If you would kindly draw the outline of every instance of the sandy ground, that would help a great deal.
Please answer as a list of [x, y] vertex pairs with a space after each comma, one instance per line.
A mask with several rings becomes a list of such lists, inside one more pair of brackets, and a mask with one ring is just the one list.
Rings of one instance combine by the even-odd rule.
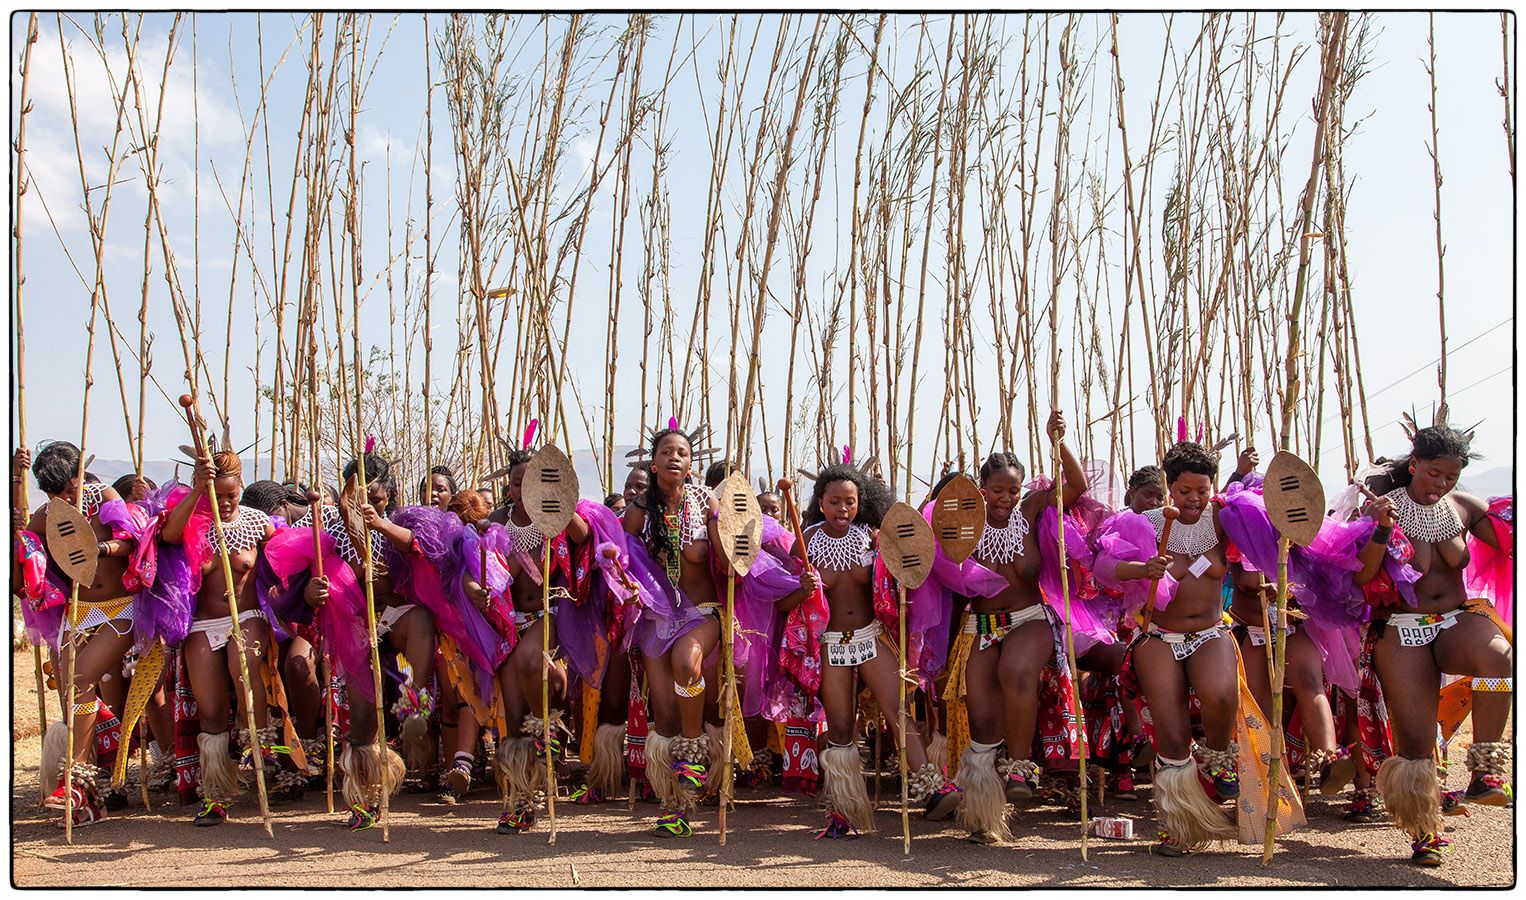
[[[623, 802], [594, 807], [559, 804], [557, 844], [549, 848], [544, 817], [534, 832], [499, 836], [493, 830], [499, 809], [492, 790], [479, 787], [465, 803], [450, 807], [427, 795], [403, 795], [394, 800], [390, 843], [384, 845], [379, 828], [352, 834], [343, 827], [343, 814], [327, 814], [321, 791], [273, 809], [275, 839], [264, 837], [253, 795], [239, 799], [229, 823], [202, 830], [189, 824], [194, 808], [181, 806], [168, 794], [154, 795], [151, 812], [134, 805], [103, 823], [76, 832], [73, 848], [64, 846], [59, 814], [38, 809], [37, 762], [40, 746], [30, 652], [16, 653], [13, 672], [12, 884], [17, 887], [162, 887], [175, 886], [368, 887], [960, 887], [1480, 887], [1513, 885], [1513, 809], [1477, 809], [1471, 818], [1447, 818], [1454, 850], [1439, 871], [1410, 866], [1407, 840], [1388, 823], [1352, 827], [1339, 818], [1344, 806], [1317, 797], [1310, 803], [1308, 827], [1282, 839], [1272, 868], [1260, 868], [1259, 848], [1231, 845], [1175, 861], [1148, 856], [1145, 841], [1091, 841], [1089, 862], [1080, 859], [1077, 831], [1055, 808], [1019, 812], [1011, 845], [983, 846], [967, 844], [961, 831], [912, 817], [913, 855], [902, 856], [899, 817], [888, 790], [878, 816], [880, 833], [848, 842], [813, 841], [822, 816], [803, 799], [769, 791], [740, 791], [725, 848], [718, 845], [715, 807], [701, 810], [692, 839], [668, 841], [649, 836], [656, 807], [640, 803], [632, 813]], [[1137, 802], [1107, 801], [1103, 814], [1134, 817], [1136, 835], [1154, 835], [1147, 787]], [[1452, 756], [1460, 764], [1465, 738], [1458, 738]]]

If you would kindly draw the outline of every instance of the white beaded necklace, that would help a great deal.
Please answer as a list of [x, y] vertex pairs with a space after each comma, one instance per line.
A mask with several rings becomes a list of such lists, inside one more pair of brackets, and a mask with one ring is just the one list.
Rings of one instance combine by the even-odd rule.
[[[363, 565], [363, 558], [351, 541], [348, 530], [344, 527], [337, 509], [332, 504], [327, 503], [323, 504], [323, 529], [334, 539], [337, 551], [344, 560], [355, 566]], [[368, 531], [368, 538], [371, 543], [373, 560], [382, 554], [378, 534]], [[312, 507], [308, 512], [291, 527], [311, 527], [313, 519]]]
[[1436, 543], [1448, 541], [1464, 531], [1464, 527], [1454, 505], [1444, 498], [1430, 505], [1423, 505], [1411, 498], [1406, 488], [1398, 488], [1384, 495], [1392, 502], [1397, 523], [1409, 538], [1428, 543]]
[[[229, 554], [234, 554], [258, 547], [265, 537], [266, 530], [270, 523], [269, 515], [252, 507], [238, 506], [233, 521], [223, 524], [222, 532], [226, 540]], [[206, 533], [206, 540], [215, 552], [219, 546], [216, 524], [209, 521]]]
[[[1210, 509], [1205, 509], [1196, 522], [1188, 524], [1178, 519], [1172, 529], [1166, 547], [1169, 553], [1190, 557], [1197, 557], [1218, 545], [1219, 541]], [[1163, 532], [1165, 521], [1163, 509], [1151, 509], [1144, 514], [1153, 526], [1158, 539]]]
[[1030, 528], [1019, 508], [1013, 508], [1006, 526], [996, 527], [986, 523], [983, 533], [973, 553], [978, 559], [1002, 565], [1008, 564], [1024, 553], [1024, 538]]
[[809, 558], [831, 570], [840, 571], [873, 564], [874, 556], [871, 536], [866, 526], [851, 523], [847, 532], [842, 537], [833, 537], [827, 534], [824, 526], [818, 527], [809, 540], [807, 549]]
[[513, 521], [514, 507], [510, 505], [506, 528], [516, 549], [527, 554], [531, 554], [540, 549], [544, 542], [546, 536], [534, 523], [524, 526], [519, 525]]

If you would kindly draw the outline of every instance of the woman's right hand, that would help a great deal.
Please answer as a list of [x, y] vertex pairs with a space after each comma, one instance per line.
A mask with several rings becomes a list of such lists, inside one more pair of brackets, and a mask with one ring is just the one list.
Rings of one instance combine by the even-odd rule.
[[210, 457], [202, 456], [197, 459], [193, 479], [193, 491], [198, 494], [208, 493], [212, 482], [215, 476], [215, 466]]
[[30, 449], [22, 447], [16, 450], [13, 454], [12, 463], [12, 476], [14, 480], [19, 480], [25, 477], [25, 473], [31, 467], [32, 455]]
[[1145, 568], [1145, 577], [1152, 580], [1156, 580], [1160, 579], [1168, 572], [1171, 560], [1169, 556], [1156, 556], [1151, 558], [1144, 564]]
[[1390, 528], [1394, 527], [1395, 519], [1392, 501], [1387, 497], [1379, 496], [1366, 503], [1363, 508], [1363, 515], [1373, 518], [1381, 527]]
[[807, 595], [814, 594], [820, 585], [820, 581], [819, 577], [813, 568], [807, 566], [802, 571], [799, 578], [800, 590], [806, 593]]
[[309, 581], [304, 592], [304, 600], [311, 608], [320, 609], [328, 602], [330, 594], [327, 576], [314, 576]]
[[479, 611], [486, 611], [490, 597], [488, 591], [480, 584], [469, 579], [463, 579], [463, 591]]

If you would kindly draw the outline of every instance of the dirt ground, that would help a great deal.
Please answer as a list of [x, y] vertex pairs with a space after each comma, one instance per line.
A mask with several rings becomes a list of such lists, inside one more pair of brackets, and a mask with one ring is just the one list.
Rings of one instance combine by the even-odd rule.
[[[879, 833], [847, 842], [814, 841], [822, 817], [807, 801], [772, 790], [740, 790], [725, 847], [718, 846], [716, 808], [701, 809], [692, 839], [662, 840], [650, 835], [655, 806], [640, 803], [632, 813], [623, 802], [588, 808], [559, 804], [557, 844], [548, 847], [545, 819], [526, 835], [497, 835], [493, 829], [499, 809], [493, 790], [480, 787], [461, 805], [447, 806], [430, 795], [403, 795], [394, 800], [390, 843], [383, 844], [380, 829], [349, 833], [340, 813], [328, 814], [321, 791], [273, 808], [274, 840], [264, 837], [253, 795], [239, 798], [226, 825], [203, 830], [190, 825], [193, 807], [178, 805], [170, 794], [153, 795], [154, 809], [143, 811], [135, 795], [128, 810], [76, 833], [74, 847], [64, 846], [59, 814], [38, 808], [39, 731], [30, 652], [18, 651], [13, 658], [12, 884], [17, 887], [543, 887], [1002, 887], [1504, 887], [1513, 885], [1514, 809], [1477, 809], [1471, 818], [1448, 818], [1453, 849], [1441, 870], [1411, 867], [1407, 840], [1388, 823], [1352, 826], [1340, 820], [1343, 805], [1317, 797], [1309, 804], [1309, 826], [1283, 838], [1271, 869], [1260, 868], [1259, 848], [1233, 845], [1173, 861], [1149, 856], [1145, 837], [1155, 834], [1147, 789], [1132, 803], [1109, 798], [1101, 813], [1135, 818], [1136, 841], [1091, 840], [1088, 862], [1079, 857], [1078, 827], [1053, 807], [1018, 812], [1011, 845], [973, 846], [956, 827], [912, 818], [913, 854], [903, 857], [899, 816], [888, 789], [878, 815]], [[1453, 788], [1459, 785], [1464, 734], [1453, 745]], [[49, 721], [58, 719], [57, 702], [50, 702]]]

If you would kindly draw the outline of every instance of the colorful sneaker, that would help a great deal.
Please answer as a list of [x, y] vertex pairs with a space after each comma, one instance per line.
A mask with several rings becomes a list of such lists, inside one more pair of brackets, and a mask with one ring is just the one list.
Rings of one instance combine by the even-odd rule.
[[1465, 792], [1464, 798], [1468, 803], [1486, 806], [1505, 807], [1511, 802], [1506, 790], [1506, 783], [1501, 776], [1493, 774], [1475, 775]]
[[692, 789], [698, 790], [703, 787], [706, 775], [706, 765], [676, 758], [671, 765], [673, 771], [678, 780]]
[[857, 838], [857, 832], [846, 818], [836, 811], [831, 811], [828, 816], [827, 823], [824, 829], [817, 833], [814, 840], [819, 840], [823, 838], [832, 839], [853, 839]]
[[573, 789], [568, 798], [569, 802], [581, 805], [592, 805], [602, 803], [604, 799], [599, 791], [590, 784], [584, 783]]
[[210, 800], [204, 800], [192, 823], [199, 827], [208, 827], [222, 824], [227, 818], [227, 808], [226, 804]]
[[957, 785], [952, 782], [945, 782], [944, 785], [929, 795], [924, 806], [924, 817], [931, 821], [941, 821], [950, 817], [958, 807], [964, 796], [964, 791]]
[[1007, 767], [1004, 780], [1004, 790], [1006, 799], [1013, 803], [1032, 798], [1038, 791], [1036, 769], [1032, 764], [1025, 761], [1012, 761]]
[[1158, 832], [1158, 841], [1150, 846], [1149, 854], [1169, 858], [1175, 858], [1187, 855], [1190, 851], [1176, 842], [1167, 831], [1161, 828]]
[[684, 817], [676, 813], [661, 816], [657, 821], [654, 832], [656, 836], [665, 838], [676, 837], [688, 837], [692, 835], [692, 828]]
[[62, 810], [66, 808], [68, 794], [72, 791], [74, 795], [73, 805], [78, 806], [83, 803], [83, 792], [77, 787], [71, 787], [66, 779], [60, 778], [57, 787], [44, 801], [45, 808]]
[[1368, 824], [1374, 821], [1376, 816], [1376, 810], [1373, 791], [1359, 788], [1354, 790], [1352, 799], [1348, 805], [1344, 818], [1347, 822], [1357, 824]]
[[378, 824], [380, 815], [378, 806], [364, 806], [356, 805], [351, 807], [351, 817], [348, 826], [351, 832], [370, 829]]
[[534, 823], [534, 813], [519, 811], [506, 811], [501, 815], [496, 828], [496, 833], [503, 834], [513, 834], [522, 833], [530, 829]]
[[[72, 818], [72, 828], [79, 828], [105, 821], [107, 817], [104, 805], [98, 800], [88, 800], [85, 802], [74, 806]], [[61, 820], [59, 824], [61, 828], [63, 824]]]
[[1467, 804], [1464, 790], [1460, 789], [1442, 791], [1440, 797], [1440, 806], [1442, 814], [1448, 816], [1456, 816], [1471, 817], [1472, 811]]
[[1426, 833], [1420, 839], [1412, 844], [1412, 863], [1422, 867], [1435, 868], [1443, 865], [1442, 853], [1447, 850], [1450, 842], [1438, 835]]
[[1125, 771], [1117, 775], [1115, 791], [1113, 795], [1117, 800], [1133, 801], [1138, 799], [1135, 786], [1131, 772]]

